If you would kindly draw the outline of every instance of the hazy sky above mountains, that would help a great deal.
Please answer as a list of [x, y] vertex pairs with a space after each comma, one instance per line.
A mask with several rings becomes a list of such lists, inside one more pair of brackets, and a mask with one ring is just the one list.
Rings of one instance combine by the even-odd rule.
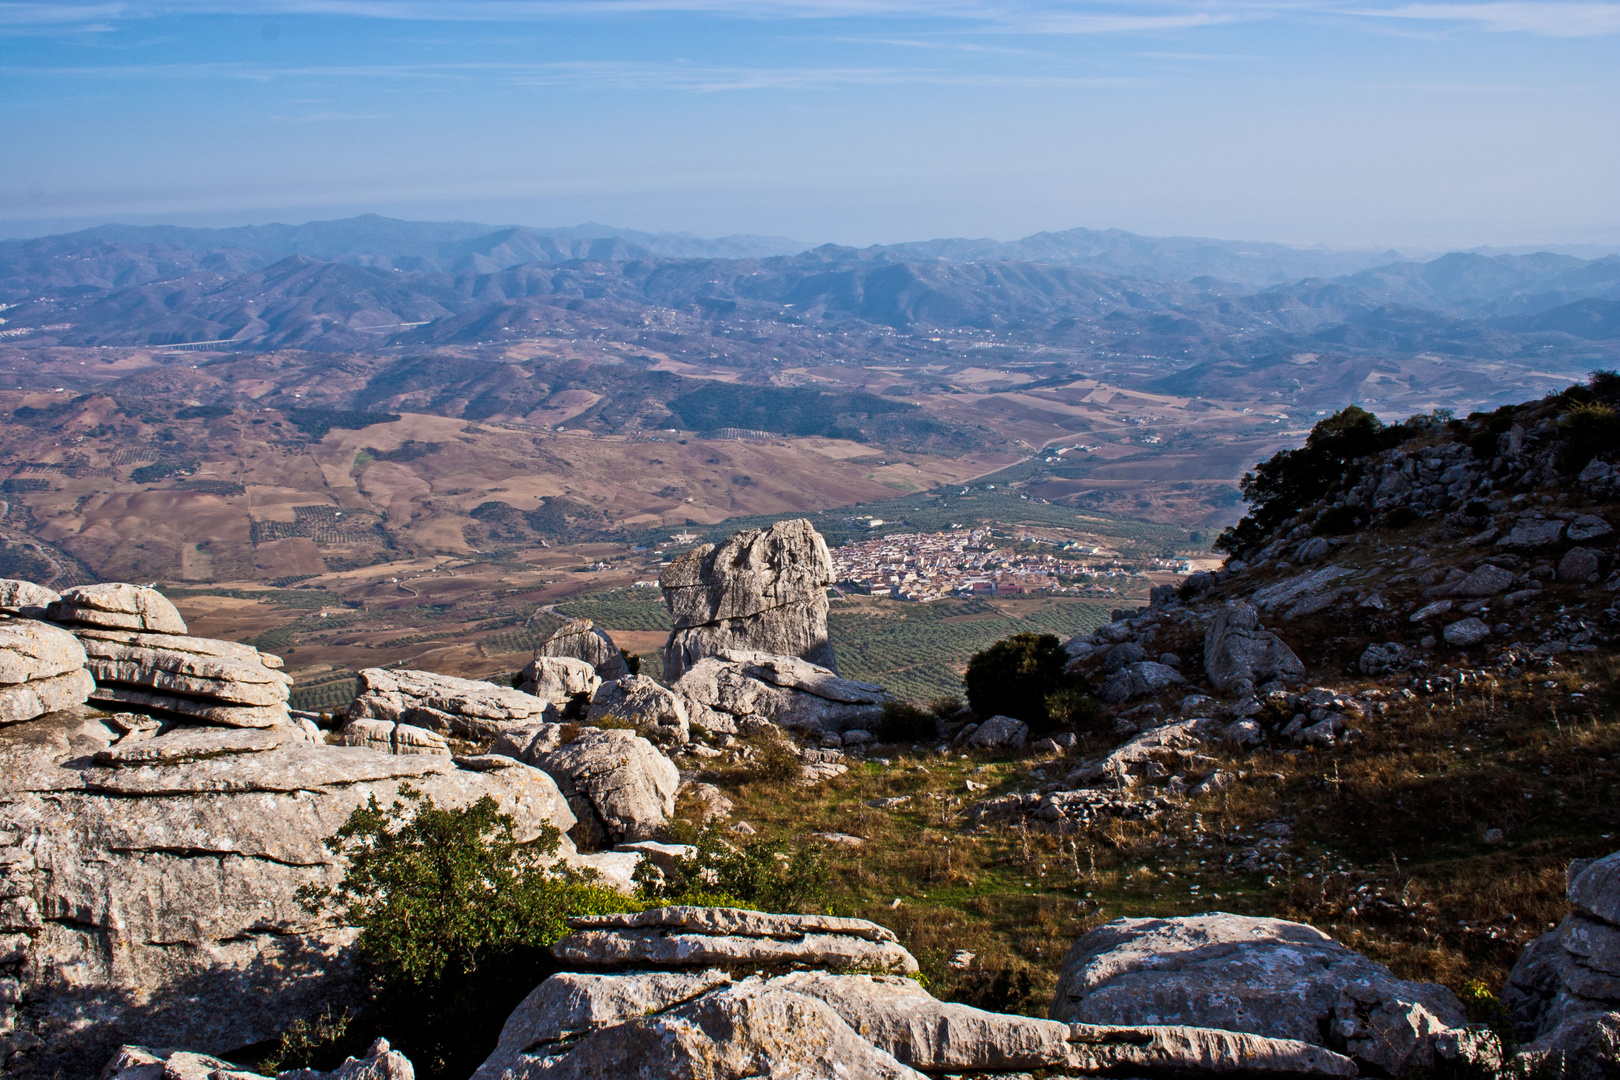
[[1080, 225], [1146, 232], [1417, 249], [1494, 244], [1620, 242], [1620, 2], [1330, 3], [1305, 0], [1017, 3], [982, 0], [283, 0], [256, 4], [211, 0], [0, 0], [0, 235], [34, 235], [108, 221], [222, 225], [374, 213], [560, 226], [590, 219], [649, 231], [742, 232], [861, 244], [947, 236], [1016, 236]]

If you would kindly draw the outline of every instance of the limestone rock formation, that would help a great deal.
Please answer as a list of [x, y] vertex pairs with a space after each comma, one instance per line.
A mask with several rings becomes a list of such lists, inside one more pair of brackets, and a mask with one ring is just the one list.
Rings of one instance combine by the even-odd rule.
[[[464, 806], [487, 794], [516, 819], [520, 836], [535, 837], [546, 823], [565, 829], [574, 823], [566, 802], [548, 775], [504, 758], [499, 769], [462, 768], [448, 756], [394, 754], [314, 743], [302, 728], [236, 729], [181, 725], [157, 736], [158, 726], [80, 708], [0, 727], [0, 896], [0, 1054], [13, 1054], [6, 1068], [17, 1076], [92, 1076], [121, 1043], [183, 1047], [215, 1055], [275, 1036], [292, 1017], [309, 1016], [353, 993], [352, 931], [311, 915], [294, 896], [300, 885], [333, 883], [342, 872], [322, 842], [371, 796], [386, 804], [405, 780], [443, 806]], [[581, 861], [565, 840], [562, 857]]]
[[1117, 703], [1141, 696], [1158, 694], [1187, 681], [1180, 673], [1166, 664], [1149, 660], [1140, 660], [1123, 667], [1110, 675], [1098, 692], [1098, 699], [1106, 703]]
[[830, 670], [797, 657], [729, 650], [696, 662], [671, 688], [682, 700], [692, 723], [716, 733], [745, 733], [767, 723], [808, 733], [841, 733], [852, 729], [871, 730], [880, 721], [888, 693], [880, 686], [840, 677]]
[[596, 627], [591, 619], [577, 619], [566, 623], [551, 635], [539, 648], [539, 656], [570, 658], [582, 660], [592, 665], [602, 682], [617, 680], [631, 673], [622, 653], [605, 630]]
[[507, 729], [555, 719], [558, 711], [550, 702], [515, 689], [423, 671], [370, 668], [359, 672], [359, 694], [349, 708], [348, 718], [386, 720], [425, 728], [439, 733], [473, 741], [489, 741]]
[[1022, 722], [1006, 715], [997, 715], [989, 718], [975, 728], [963, 741], [969, 746], [984, 749], [1021, 749], [1026, 745], [1029, 735], [1029, 727]]
[[1229, 601], [1215, 613], [1205, 636], [1204, 662], [1207, 674], [1217, 690], [1242, 697], [1252, 694], [1257, 686], [1273, 681], [1287, 682], [1302, 677], [1305, 671], [1304, 665], [1288, 646], [1274, 633], [1259, 628], [1257, 612], [1253, 606], [1242, 601]]
[[[1561, 1054], [1572, 1066], [1592, 1057], [1583, 1047], [1598, 1046], [1611, 1034], [1620, 1038], [1620, 851], [1599, 860], [1574, 862], [1569, 869], [1567, 895], [1571, 909], [1556, 929], [1540, 937], [1524, 950], [1511, 972], [1502, 996], [1519, 1038], [1526, 1043], [1525, 1051], [1532, 1055]], [[1620, 1053], [1619, 1039], [1609, 1044], [1612, 1052]]]
[[290, 723], [287, 704], [292, 679], [282, 672], [280, 658], [243, 644], [178, 634], [77, 627], [73, 628], [87, 656], [87, 667], [97, 683], [90, 700], [113, 707], [155, 711], [219, 726], [264, 727]]
[[587, 715], [590, 720], [599, 724], [606, 721], [633, 725], [639, 734], [662, 746], [683, 746], [690, 740], [690, 721], [686, 705], [680, 696], [648, 677], [627, 674], [617, 679], [603, 682], [592, 697]]
[[154, 589], [123, 583], [106, 583], [70, 588], [47, 610], [52, 621], [111, 629], [121, 629], [183, 635], [187, 633], [187, 627], [175, 606]]
[[[194, 1052], [126, 1045], [120, 1048], [101, 1070], [101, 1080], [254, 1080], [260, 1075], [220, 1058]], [[297, 1069], [280, 1072], [276, 1080], [415, 1080], [415, 1069], [407, 1057], [391, 1048], [386, 1039], [376, 1039], [362, 1058], [349, 1058], [335, 1070], [323, 1073], [312, 1069]]]
[[838, 1078], [956, 1074], [1024, 1075], [1038, 1069], [1053, 1075], [1352, 1077], [1358, 1071], [1351, 1060], [1319, 1046], [1237, 1032], [1186, 1027], [1077, 1025], [989, 1011], [936, 999], [912, 979], [875, 970], [913, 970], [911, 959], [885, 928], [860, 920], [781, 915], [716, 908], [669, 908], [644, 913], [574, 919], [576, 931], [553, 949], [564, 964], [610, 971], [565, 971], [542, 982], [508, 1018], [496, 1049], [474, 1075], [474, 1080], [593, 1076], [660, 1077], [664, 1076]]
[[392, 754], [432, 754], [450, 756], [452, 752], [445, 738], [438, 733], [418, 726], [391, 721], [366, 718], [357, 718], [348, 721], [332, 740], [335, 744], [364, 747]]
[[675, 680], [702, 659], [731, 649], [800, 657], [829, 670], [837, 670], [826, 624], [828, 607], [825, 590], [833, 581], [831, 557], [824, 541], [807, 519], [779, 522], [768, 529], [739, 532], [720, 545], [703, 544], [676, 558], [660, 577], [666, 603], [675, 622], [665, 653], [665, 677]]
[[580, 728], [571, 740], [563, 741], [566, 725], [537, 725], [504, 732], [491, 749], [494, 753], [505, 754], [540, 769], [555, 780], [578, 821], [573, 834], [577, 842], [595, 849], [626, 841], [649, 840], [672, 816], [681, 776], [672, 762], [647, 740], [625, 729]]
[[807, 966], [915, 973], [918, 965], [889, 929], [860, 919], [763, 913], [735, 909], [674, 906], [633, 914], [580, 917], [569, 922], [576, 929], [553, 946], [553, 953], [566, 965], [588, 969], [662, 967], [746, 970]]
[[53, 590], [29, 581], [17, 579], [0, 579], [0, 613], [34, 619], [45, 618], [48, 606], [60, 600], [60, 595]]
[[1438, 985], [1405, 981], [1310, 926], [1281, 920], [1214, 913], [1180, 918], [1119, 919], [1082, 935], [1065, 957], [1050, 1010], [1052, 1019], [1090, 1024], [1121, 1025], [1148, 1023], [1210, 1027], [1314, 1044], [1351, 1057], [1363, 1065], [1394, 1076], [1432, 1068], [1435, 1036], [1465, 1024], [1466, 1014], [1451, 992]]
[[[26, 619], [0, 619], [0, 726], [29, 720], [47, 713], [82, 704], [94, 687], [94, 681], [85, 669], [85, 651], [71, 633], [45, 623]], [[15, 599], [20, 593], [13, 588], [9, 594]]]
[[542, 655], [533, 659], [522, 671], [518, 688], [521, 692], [535, 696], [555, 707], [559, 714], [568, 719], [577, 719], [583, 716], [593, 696], [602, 683], [596, 669], [588, 662], [577, 658]]

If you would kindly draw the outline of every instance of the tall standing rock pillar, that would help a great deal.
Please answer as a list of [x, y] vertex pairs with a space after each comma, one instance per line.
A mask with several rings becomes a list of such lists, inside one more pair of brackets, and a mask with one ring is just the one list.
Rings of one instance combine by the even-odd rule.
[[701, 545], [675, 559], [659, 580], [675, 625], [665, 649], [665, 679], [676, 679], [699, 660], [733, 649], [799, 657], [836, 671], [827, 629], [828, 604], [825, 590], [833, 581], [832, 561], [825, 542], [807, 519], [779, 522], [768, 529], [740, 531], [720, 545]]

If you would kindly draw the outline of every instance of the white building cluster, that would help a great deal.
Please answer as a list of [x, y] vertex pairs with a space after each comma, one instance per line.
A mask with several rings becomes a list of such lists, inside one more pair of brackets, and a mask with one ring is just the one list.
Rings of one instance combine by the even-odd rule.
[[1085, 574], [1101, 579], [1117, 578], [1120, 588], [1135, 571], [1112, 563], [1086, 564], [1044, 553], [1029, 553], [996, 546], [987, 528], [946, 532], [894, 534], [866, 541], [849, 541], [833, 551], [834, 576], [839, 586], [848, 590], [915, 601], [931, 601], [954, 595], [1019, 595], [1051, 593], [1116, 597], [1120, 590], [1102, 582], [1065, 585], [1059, 578]]

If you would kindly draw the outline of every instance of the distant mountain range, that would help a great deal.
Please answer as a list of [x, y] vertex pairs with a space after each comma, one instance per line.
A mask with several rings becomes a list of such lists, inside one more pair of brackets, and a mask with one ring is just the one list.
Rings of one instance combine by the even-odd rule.
[[1015, 241], [942, 240], [858, 249], [828, 245], [799, 251], [791, 241], [747, 235], [708, 240], [587, 225], [568, 229], [492, 228], [470, 222], [422, 223], [369, 216], [338, 221], [216, 229], [110, 225], [71, 234], [0, 243], [0, 341], [21, 344], [154, 345], [228, 341], [249, 347], [367, 351], [390, 345], [485, 343], [590, 326], [642, 327], [649, 308], [673, 312], [733, 342], [742, 323], [791, 327], [1006, 330], [1030, 343], [1194, 364], [1323, 349], [1362, 355], [1399, 351], [1490, 357], [1530, 355], [1582, 365], [1620, 336], [1620, 255], [1588, 260], [1564, 254], [1450, 254], [1425, 262], [1380, 255], [1078, 229]]

